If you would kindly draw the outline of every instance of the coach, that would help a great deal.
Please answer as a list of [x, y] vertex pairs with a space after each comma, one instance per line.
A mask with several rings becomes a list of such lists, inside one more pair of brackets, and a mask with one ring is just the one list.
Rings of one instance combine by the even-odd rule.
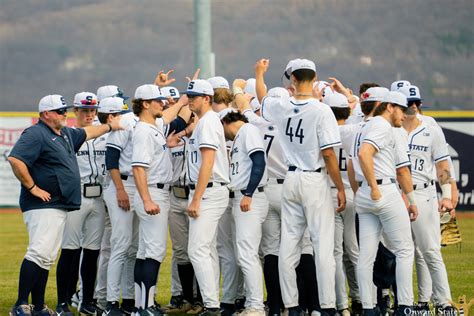
[[[15, 175], [21, 183], [20, 205], [29, 236], [29, 245], [20, 270], [18, 298], [12, 311], [13, 315], [30, 315], [36, 312], [49, 310], [44, 304], [44, 296], [49, 270], [56, 258], [61, 244], [67, 211], [79, 210], [81, 203], [80, 175], [76, 157], [76, 153], [86, 140], [97, 137], [112, 130], [120, 129], [119, 121], [115, 120], [109, 124], [75, 129], [66, 127], [68, 106], [61, 95], [49, 95], [39, 100], [39, 122], [24, 131], [12, 150], [8, 159]], [[28, 297], [31, 292], [34, 312], [28, 304]]]

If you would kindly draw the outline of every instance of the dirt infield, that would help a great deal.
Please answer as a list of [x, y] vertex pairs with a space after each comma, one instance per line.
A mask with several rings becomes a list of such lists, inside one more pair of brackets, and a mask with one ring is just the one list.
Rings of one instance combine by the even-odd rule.
[[[474, 218], [474, 211], [460, 211], [458, 212], [457, 213], [457, 218], [461, 219], [464, 218]], [[9, 214], [20, 213], [20, 209], [18, 208], [0, 208], [0, 214]]]

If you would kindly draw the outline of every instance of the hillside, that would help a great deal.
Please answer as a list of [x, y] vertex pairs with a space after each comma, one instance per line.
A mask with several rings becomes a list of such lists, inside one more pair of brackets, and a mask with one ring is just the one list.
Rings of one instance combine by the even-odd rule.
[[[419, 86], [426, 103], [434, 109], [474, 109], [474, 70], [472, 52], [474, 45], [474, 30], [472, 21], [474, 6], [473, 0], [433, 1], [391, 0], [286, 0], [233, 1], [215, 0], [213, 4], [213, 50], [216, 55], [216, 74], [229, 78], [253, 76], [253, 65], [258, 58], [265, 57], [270, 58], [271, 64], [268, 76], [269, 86], [280, 85], [282, 69], [290, 58], [303, 57], [314, 59], [321, 79], [335, 75], [356, 91], [361, 82], [374, 81], [386, 86], [396, 79], [406, 79]], [[184, 77], [193, 72], [193, 2], [189, 0], [67, 0], [2, 0], [0, 10], [0, 71], [2, 100], [0, 111], [36, 110], [38, 101], [44, 95], [54, 93], [63, 94], [70, 103], [74, 94], [86, 90], [95, 92], [99, 85], [116, 84], [124, 88], [126, 94], [132, 95], [138, 85], [152, 81], [157, 71], [162, 68], [174, 67], [179, 89], [183, 88]]]

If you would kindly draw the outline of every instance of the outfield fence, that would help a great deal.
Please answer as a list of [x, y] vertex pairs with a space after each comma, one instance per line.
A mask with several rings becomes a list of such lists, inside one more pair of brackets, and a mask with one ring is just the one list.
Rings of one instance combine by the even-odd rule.
[[[474, 159], [474, 111], [426, 111], [424, 114], [434, 117], [443, 129], [447, 141], [449, 145], [449, 151], [453, 160], [459, 191], [459, 203], [457, 210], [461, 211], [474, 209], [474, 162], [470, 159]], [[7, 160], [8, 154], [24, 129], [36, 123], [38, 119], [38, 113], [32, 112], [0, 112], [0, 151], [1, 155], [0, 162], [0, 207], [17, 207], [20, 190], [20, 186], [17, 180], [13, 174]], [[68, 125], [72, 126], [75, 120], [74, 116], [68, 113]]]

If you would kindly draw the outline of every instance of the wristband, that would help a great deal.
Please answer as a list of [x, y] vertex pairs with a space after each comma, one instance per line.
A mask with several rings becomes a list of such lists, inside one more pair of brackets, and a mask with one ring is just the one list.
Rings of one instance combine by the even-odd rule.
[[109, 123], [107, 123], [108, 128], [109, 126], [109, 131], [107, 132], [111, 132], [112, 130], [112, 125]]
[[447, 199], [451, 200], [452, 198], [452, 188], [451, 183], [441, 184], [442, 197], [443, 199]]
[[26, 190], [31, 191], [35, 186], [36, 188], [36, 186], [35, 182], [31, 187]]
[[412, 191], [406, 194], [408, 201], [410, 205], [416, 205], [416, 201], [414, 191]]

